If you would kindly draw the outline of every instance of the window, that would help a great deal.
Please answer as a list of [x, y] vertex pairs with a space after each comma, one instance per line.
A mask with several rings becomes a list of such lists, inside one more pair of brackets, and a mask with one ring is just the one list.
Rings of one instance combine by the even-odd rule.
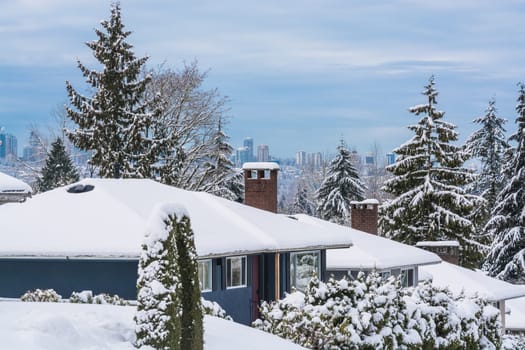
[[384, 271], [380, 272], [380, 275], [383, 280], [387, 280], [391, 275], [391, 272], [389, 271]]
[[203, 293], [204, 292], [212, 291], [212, 262], [211, 258], [206, 260], [202, 260], [198, 261], [198, 272], [200, 289]]
[[407, 287], [415, 285], [414, 284], [414, 270], [412, 269], [402, 269], [401, 272], [401, 282], [403, 287]]
[[312, 277], [319, 276], [320, 266], [320, 251], [311, 251], [305, 252], [291, 253], [290, 260], [290, 268], [291, 286], [295, 288], [300, 291], [304, 291]]
[[226, 287], [231, 288], [246, 287], [247, 283], [247, 278], [246, 274], [247, 270], [247, 259], [245, 255], [241, 257], [236, 257], [226, 258], [226, 271], [227, 275], [226, 282]]

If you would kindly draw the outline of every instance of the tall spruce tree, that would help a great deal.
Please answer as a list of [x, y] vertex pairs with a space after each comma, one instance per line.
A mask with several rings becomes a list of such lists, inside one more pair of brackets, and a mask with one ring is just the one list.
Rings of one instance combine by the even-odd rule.
[[308, 196], [308, 191], [306, 186], [301, 180], [297, 186], [297, 190], [294, 201], [291, 207], [291, 214], [299, 214], [303, 213], [309, 215], [314, 215], [315, 210], [315, 206], [311, 201]]
[[222, 129], [221, 119], [219, 117], [218, 128], [213, 140], [209, 157], [206, 163], [204, 173], [200, 178], [200, 183], [196, 189], [203, 191], [231, 200], [242, 202], [244, 189], [242, 173], [235, 169], [234, 164], [230, 159], [233, 152], [233, 148], [228, 142], [229, 138]]
[[150, 220], [150, 225], [143, 244], [143, 251], [139, 260], [137, 310], [135, 315], [137, 347], [149, 346], [155, 349], [170, 350], [203, 350], [203, 311], [198, 276], [197, 256], [194, 241], [194, 237], [189, 217], [183, 208], [168, 203], [159, 205], [152, 213]]
[[137, 300], [137, 310], [135, 316], [136, 347], [149, 346], [155, 349], [168, 350], [183, 350], [180, 346], [181, 330], [181, 312], [179, 291], [181, 287], [180, 280], [179, 266], [177, 262], [178, 253], [174, 238], [177, 234], [177, 217], [173, 214], [165, 214], [171, 210], [166, 210], [162, 207], [153, 211], [150, 226], [145, 236], [139, 263], [137, 287], [138, 291]]
[[497, 196], [503, 187], [505, 180], [503, 170], [505, 163], [504, 155], [509, 149], [509, 145], [506, 139], [504, 125], [506, 120], [498, 116], [494, 98], [489, 103], [484, 116], [479, 117], [474, 120], [475, 123], [480, 124], [480, 128], [471, 135], [465, 144], [465, 150], [469, 156], [479, 159], [481, 162], [481, 170], [477, 179], [472, 185], [472, 193], [482, 196], [486, 200], [487, 208], [494, 208]]
[[514, 154], [507, 167], [510, 173], [511, 177], [497, 197], [496, 204], [491, 214], [491, 218], [486, 225], [485, 229], [490, 236], [495, 238], [483, 266], [491, 276], [496, 276], [507, 281], [521, 284], [525, 284], [525, 166], [525, 85], [520, 82], [516, 110], [518, 115], [516, 119], [517, 130], [508, 140], [516, 142]]
[[150, 147], [151, 142], [147, 136], [151, 120], [158, 111], [148, 112], [151, 102], [144, 99], [146, 86], [150, 80], [150, 76], [140, 79], [141, 70], [148, 57], [136, 58], [131, 45], [124, 40], [132, 33], [125, 30], [121, 18], [120, 4], [117, 2], [112, 4], [110, 19], [100, 22], [104, 30], [95, 29], [98, 40], [85, 43], [102, 66], [100, 71], [89, 69], [78, 61], [78, 66], [93, 92], [92, 96], [81, 95], [67, 80], [66, 85], [71, 105], [67, 110], [68, 116], [77, 124], [77, 128], [65, 132], [75, 146], [83, 150], [92, 151], [91, 165], [96, 166], [101, 177], [149, 177], [151, 172], [150, 167], [155, 160]]
[[37, 190], [40, 192], [44, 192], [52, 189], [70, 184], [79, 180], [79, 175], [76, 168], [73, 164], [69, 155], [66, 150], [61, 138], [57, 138], [51, 145], [51, 149], [46, 160], [45, 166], [42, 168], [41, 175], [37, 181]]
[[343, 139], [337, 149], [338, 155], [331, 161], [325, 178], [316, 193], [316, 197], [318, 204], [316, 209], [318, 216], [326, 220], [342, 224], [348, 224], [351, 206], [350, 201], [363, 200], [365, 188], [359, 177], [357, 170], [353, 164], [350, 151], [346, 148]]
[[422, 116], [418, 123], [408, 127], [415, 135], [408, 141], [393, 151], [398, 155], [396, 162], [386, 169], [394, 176], [385, 182], [383, 190], [395, 197], [383, 203], [380, 209], [380, 226], [384, 235], [404, 243], [413, 245], [419, 241], [450, 240], [457, 240], [461, 246], [462, 259], [461, 263], [466, 266], [475, 266], [480, 258], [479, 245], [473, 239], [474, 229], [471, 217], [475, 208], [483, 203], [483, 198], [466, 193], [464, 187], [474, 180], [474, 175], [463, 167], [466, 156], [462, 149], [451, 143], [457, 141], [458, 135], [453, 124], [443, 121], [444, 112], [436, 109], [438, 91], [434, 88], [434, 78], [432, 77], [422, 93], [428, 102], [410, 108], [409, 111], [416, 116]]

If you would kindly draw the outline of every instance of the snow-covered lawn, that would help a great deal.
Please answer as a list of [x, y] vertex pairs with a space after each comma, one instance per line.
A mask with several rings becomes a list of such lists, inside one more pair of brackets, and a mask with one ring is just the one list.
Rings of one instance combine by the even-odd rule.
[[[33, 350], [72, 350], [96, 350], [110, 349], [114, 350], [133, 349], [135, 307], [126, 306], [73, 304], [67, 303], [40, 303], [8, 301], [0, 301], [0, 340], [2, 349]], [[214, 317], [205, 316], [205, 350], [222, 350], [239, 349], [264, 350], [271, 349], [296, 350], [304, 348], [277, 337], [240, 324]]]

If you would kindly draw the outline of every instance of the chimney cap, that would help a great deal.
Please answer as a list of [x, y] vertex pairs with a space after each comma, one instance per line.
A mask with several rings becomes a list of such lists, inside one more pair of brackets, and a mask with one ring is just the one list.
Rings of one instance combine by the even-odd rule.
[[379, 201], [376, 199], [366, 199], [362, 201], [351, 201], [350, 204], [353, 205], [358, 205], [375, 204], [379, 205]]
[[444, 246], [459, 247], [460, 245], [458, 241], [454, 240], [451, 240], [447, 241], [420, 241], [416, 243], [416, 247], [440, 247]]
[[247, 162], [243, 164], [242, 169], [245, 170], [280, 170], [280, 168], [278, 164], [274, 162]]

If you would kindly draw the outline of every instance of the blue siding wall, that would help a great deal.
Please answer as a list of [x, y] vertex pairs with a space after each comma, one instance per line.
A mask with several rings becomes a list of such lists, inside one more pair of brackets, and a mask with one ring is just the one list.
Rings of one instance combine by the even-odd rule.
[[43, 289], [52, 288], [65, 298], [69, 298], [73, 291], [92, 290], [95, 294], [102, 293], [116, 294], [127, 299], [136, 300], [137, 260], [127, 260], [110, 261], [92, 260], [55, 260], [33, 259], [0, 259], [0, 297], [18, 298], [27, 291], [38, 288]]
[[214, 291], [201, 293], [206, 300], [214, 301], [221, 305], [225, 312], [233, 318], [235, 322], [250, 325], [252, 321], [251, 308], [251, 304], [252, 288], [248, 286], [248, 287]]

